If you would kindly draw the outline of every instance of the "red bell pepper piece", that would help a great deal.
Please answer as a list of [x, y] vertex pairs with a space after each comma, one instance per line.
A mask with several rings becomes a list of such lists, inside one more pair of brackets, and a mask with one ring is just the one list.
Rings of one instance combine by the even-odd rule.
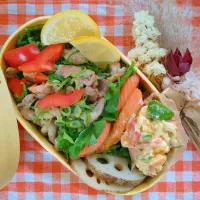
[[14, 49], [10, 50], [4, 53], [4, 58], [7, 64], [11, 67], [16, 68], [25, 63], [30, 61], [34, 60], [39, 53], [40, 53], [39, 49], [36, 44], [32, 43], [34, 44], [30, 44]]
[[37, 73], [34, 78], [34, 82], [37, 83], [42, 83], [47, 81], [48, 80], [48, 76], [44, 75], [46, 74], [41, 73]]
[[76, 103], [82, 98], [84, 91], [84, 89], [79, 89], [81, 90], [77, 90], [72, 93], [68, 94], [53, 94], [49, 95], [38, 101], [37, 106], [43, 109], [48, 109], [54, 107], [62, 107], [66, 108]]
[[32, 73], [37, 72], [37, 73], [41, 72], [45, 72], [53, 70], [54, 66], [54, 63], [62, 56], [64, 49], [64, 45], [62, 44], [52, 44], [41, 51], [40, 53], [33, 61], [25, 63], [17, 68], [20, 69], [18, 70], [28, 73]]
[[26, 79], [24, 78], [20, 80], [16, 78], [12, 77], [14, 78], [8, 78], [8, 86], [10, 90], [14, 93], [15, 97], [20, 98], [23, 92], [23, 82], [24, 84], [26, 83]]

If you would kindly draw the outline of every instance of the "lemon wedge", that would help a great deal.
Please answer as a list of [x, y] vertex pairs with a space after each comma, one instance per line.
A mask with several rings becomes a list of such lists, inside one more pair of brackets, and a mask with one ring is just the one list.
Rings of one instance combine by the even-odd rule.
[[100, 67], [104, 67], [108, 64], [110, 63], [119, 62], [120, 60], [120, 54], [116, 47], [106, 40], [102, 38], [99, 38], [91, 36], [81, 36], [70, 41], [71, 44], [78, 49], [83, 56], [84, 56], [90, 61], [96, 64]]
[[99, 28], [95, 22], [86, 14], [83, 12], [79, 10], [68, 10], [56, 14], [54, 15], [45, 23], [41, 32], [41, 40], [44, 45], [47, 45], [59, 43], [66, 43], [75, 38], [81, 36], [90, 36], [101, 37]]

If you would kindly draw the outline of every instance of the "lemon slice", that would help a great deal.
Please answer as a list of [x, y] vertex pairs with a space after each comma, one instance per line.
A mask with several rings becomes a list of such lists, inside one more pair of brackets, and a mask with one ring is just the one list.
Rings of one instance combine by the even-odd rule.
[[120, 54], [116, 47], [106, 40], [105, 39], [89, 36], [83, 36], [76, 38], [69, 42], [73, 45], [73, 46], [77, 48], [83, 56], [84, 56], [90, 61], [97, 64], [98, 66], [103, 67], [108, 64], [111, 63], [115, 62], [119, 62], [120, 58]]
[[77, 10], [67, 10], [54, 15], [45, 23], [41, 32], [41, 40], [44, 45], [48, 45], [58, 43], [66, 43], [78, 36], [91, 36], [100, 37], [100, 31], [98, 26], [97, 25], [88, 15], [81, 11]]

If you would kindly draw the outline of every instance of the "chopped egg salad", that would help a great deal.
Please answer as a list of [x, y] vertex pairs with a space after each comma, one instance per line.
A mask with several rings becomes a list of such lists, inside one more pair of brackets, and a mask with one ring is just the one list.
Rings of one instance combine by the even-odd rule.
[[[130, 122], [128, 127], [125, 133], [122, 137], [122, 145], [129, 147], [129, 152], [130, 152], [133, 163], [132, 167], [135, 166], [144, 174], [151, 177], [156, 175], [162, 170], [165, 163], [167, 159], [167, 155], [170, 151], [171, 148], [177, 148], [182, 147], [177, 139], [177, 127], [175, 119], [173, 117], [173, 112], [163, 105], [157, 101], [152, 100], [148, 105], [144, 105], [141, 109], [136, 119]], [[156, 106], [158, 112], [154, 112], [151, 108], [155, 108]]]

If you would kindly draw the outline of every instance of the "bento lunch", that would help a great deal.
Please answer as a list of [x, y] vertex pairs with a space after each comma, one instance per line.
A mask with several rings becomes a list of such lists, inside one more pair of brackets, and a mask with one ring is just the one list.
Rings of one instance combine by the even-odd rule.
[[[44, 23], [26, 27], [23, 33], [18, 35], [14, 48], [5, 51], [3, 56], [7, 66], [5, 73], [7, 83], [21, 117], [37, 128], [43, 136], [55, 150], [62, 154], [74, 173], [84, 182], [95, 189], [112, 193], [121, 193], [125, 194], [134, 188], [139, 187], [147, 181], [157, 182], [154, 178], [167, 171], [177, 160], [186, 147], [187, 139], [179, 116], [179, 112], [174, 102], [154, 89], [154, 92], [149, 91], [142, 82], [140, 69], [155, 86], [159, 91], [161, 86], [159, 80], [172, 69], [164, 64], [163, 59], [167, 57], [167, 50], [159, 47], [156, 41], [159, 34], [156, 28], [152, 28], [155, 19], [151, 15], [144, 26], [142, 15], [146, 16], [147, 12], [143, 11], [136, 13], [134, 31], [136, 43], [136, 48], [129, 52], [128, 56], [133, 62], [125, 63], [120, 53], [110, 42], [101, 37], [99, 28], [89, 16], [79, 10], [69, 10], [57, 14], [51, 17]], [[184, 65], [180, 73], [184, 73], [188, 70], [189, 66]], [[148, 38], [140, 34], [141, 28]], [[153, 88], [148, 80], [146, 84]], [[146, 25], [146, 33], [144, 30]]]

